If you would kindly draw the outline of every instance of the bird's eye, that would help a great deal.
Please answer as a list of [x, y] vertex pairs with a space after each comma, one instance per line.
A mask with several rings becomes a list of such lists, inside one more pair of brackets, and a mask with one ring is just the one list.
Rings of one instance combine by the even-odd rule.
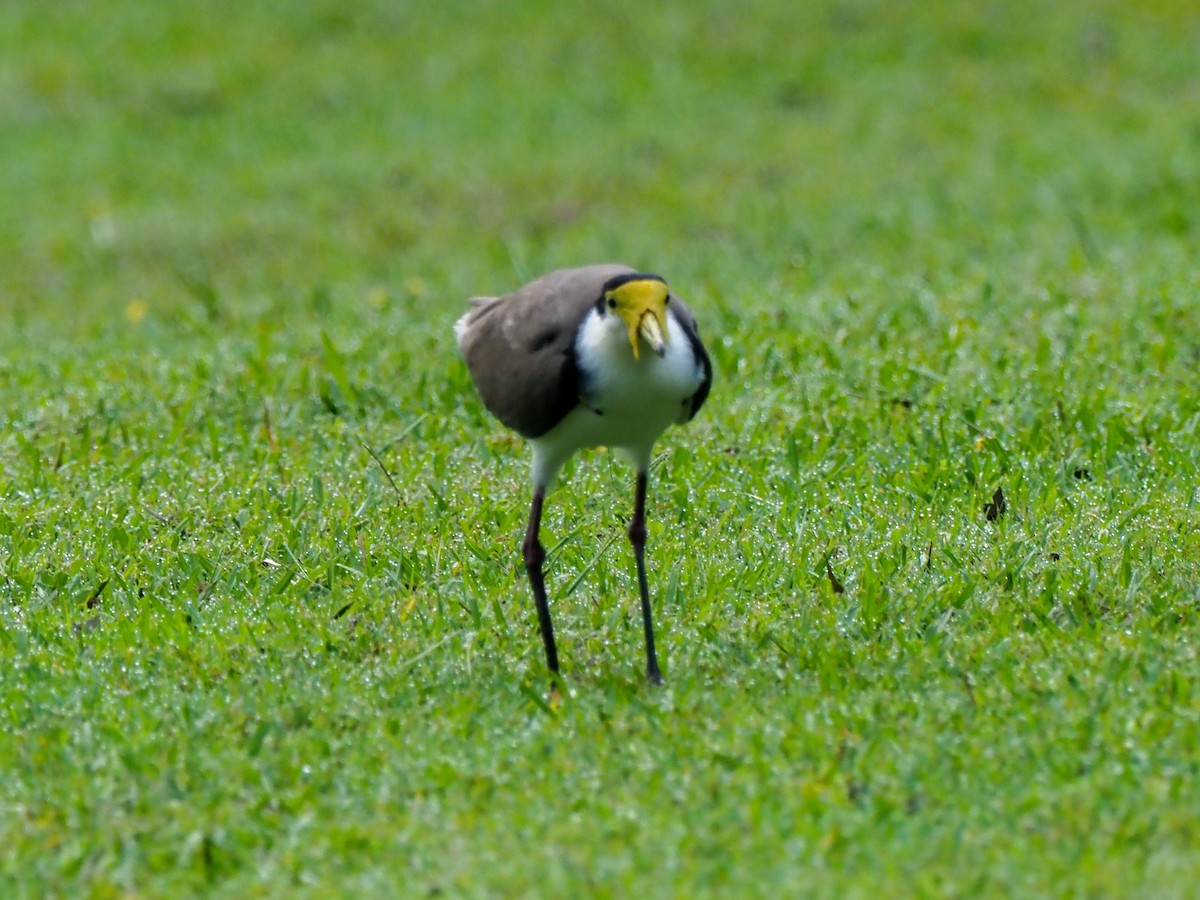
[[665, 299], [664, 300], [664, 305], [669, 305], [670, 301], [670, 295], [667, 295]]
[[617, 302], [615, 298], [610, 296], [607, 301], [607, 304], [610, 309], [615, 309], [617, 305]]

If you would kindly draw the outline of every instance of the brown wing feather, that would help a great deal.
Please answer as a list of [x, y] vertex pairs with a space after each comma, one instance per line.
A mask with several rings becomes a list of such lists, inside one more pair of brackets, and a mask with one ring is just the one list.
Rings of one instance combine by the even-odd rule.
[[608, 279], [633, 270], [625, 266], [609, 264], [554, 271], [506, 296], [482, 301], [465, 317], [459, 330], [459, 345], [486, 408], [507, 426], [528, 437], [538, 437], [550, 430], [579, 403], [578, 376], [574, 354], [574, 342], [578, 326]]

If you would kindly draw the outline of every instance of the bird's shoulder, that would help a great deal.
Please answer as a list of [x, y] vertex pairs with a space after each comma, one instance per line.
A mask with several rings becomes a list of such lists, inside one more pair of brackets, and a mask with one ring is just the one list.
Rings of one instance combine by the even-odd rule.
[[672, 293], [671, 312], [680, 324], [692, 349], [693, 357], [701, 372], [700, 384], [694, 394], [689, 399], [680, 422], [690, 421], [704, 404], [710, 392], [713, 378], [713, 370], [711, 360], [701, 339], [698, 324], [694, 315], [685, 303]]
[[472, 299], [472, 309], [458, 321], [455, 328], [460, 349], [487, 408], [508, 426], [529, 437], [537, 437], [551, 428], [579, 403], [579, 376], [574, 350], [575, 338], [580, 324], [610, 278], [634, 270], [618, 265], [598, 265], [553, 271], [502, 297]]
[[561, 352], [570, 346], [580, 323], [600, 295], [605, 283], [612, 277], [635, 270], [612, 263], [553, 271], [530, 282], [511, 293], [500, 297], [479, 297], [471, 299], [472, 310], [461, 320], [460, 345], [473, 341], [494, 342], [500, 341], [525, 353], [552, 347]]

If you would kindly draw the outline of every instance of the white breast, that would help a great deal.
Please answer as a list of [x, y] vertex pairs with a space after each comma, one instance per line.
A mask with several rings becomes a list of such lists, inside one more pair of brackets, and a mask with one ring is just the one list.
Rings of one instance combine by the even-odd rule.
[[633, 357], [625, 325], [617, 315], [602, 315], [596, 309], [588, 313], [577, 334], [576, 345], [583, 403], [547, 434], [534, 441], [534, 479], [551, 480], [566, 459], [579, 449], [603, 445], [625, 450], [639, 471], [647, 467], [654, 442], [670, 424], [684, 420], [688, 402], [703, 381], [704, 372], [681, 325], [668, 310], [666, 351], [661, 359], [644, 343], [637, 359]]

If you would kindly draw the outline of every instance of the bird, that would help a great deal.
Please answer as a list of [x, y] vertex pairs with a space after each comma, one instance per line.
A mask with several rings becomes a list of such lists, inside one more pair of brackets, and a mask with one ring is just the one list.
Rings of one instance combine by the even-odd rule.
[[654, 684], [663, 683], [655, 643], [645, 557], [648, 474], [654, 444], [669, 425], [689, 423], [705, 403], [713, 381], [713, 368], [691, 311], [660, 276], [617, 264], [599, 264], [553, 271], [504, 296], [471, 298], [471, 308], [454, 326], [458, 347], [483, 404], [503, 425], [525, 437], [532, 449], [532, 500], [521, 552], [534, 600], [548, 668], [557, 686], [560, 668], [543, 571], [545, 553], [539, 537], [546, 496], [567, 460], [579, 451], [604, 445], [623, 452], [636, 471], [633, 511], [627, 533], [635, 556], [644, 630], [647, 679]]

